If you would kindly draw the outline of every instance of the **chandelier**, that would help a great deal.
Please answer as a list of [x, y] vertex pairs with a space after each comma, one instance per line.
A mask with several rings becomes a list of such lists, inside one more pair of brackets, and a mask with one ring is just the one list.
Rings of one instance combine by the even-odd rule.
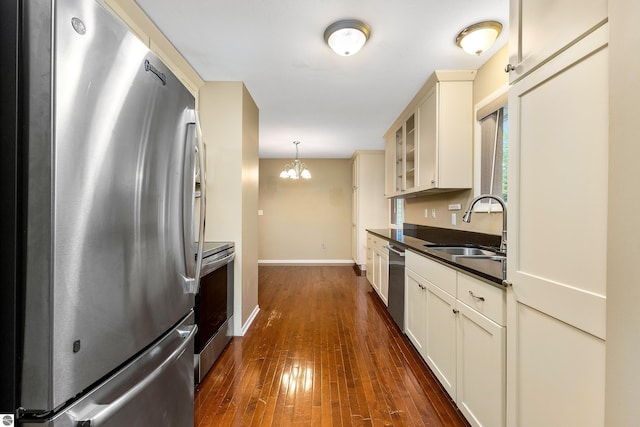
[[305, 164], [300, 162], [298, 158], [298, 146], [300, 143], [300, 141], [294, 141], [293, 144], [295, 144], [296, 150], [296, 155], [295, 160], [291, 163], [286, 164], [280, 175], [281, 178], [298, 180], [301, 177], [305, 179], [310, 179], [311, 175]]

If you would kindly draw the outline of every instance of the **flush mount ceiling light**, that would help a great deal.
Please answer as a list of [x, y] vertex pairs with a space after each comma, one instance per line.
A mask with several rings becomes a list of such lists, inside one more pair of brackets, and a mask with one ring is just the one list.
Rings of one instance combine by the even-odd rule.
[[292, 163], [286, 164], [280, 175], [281, 178], [298, 180], [301, 177], [305, 179], [310, 179], [311, 175], [305, 164], [300, 162], [298, 158], [298, 146], [300, 143], [300, 141], [294, 141], [293, 144], [295, 144], [296, 150], [296, 155], [295, 159]]
[[496, 21], [484, 21], [470, 26], [461, 31], [456, 38], [456, 44], [466, 52], [475, 55], [479, 55], [490, 48], [500, 34], [502, 29], [502, 24]]
[[358, 52], [364, 46], [370, 35], [370, 29], [368, 25], [360, 20], [350, 19], [346, 19], [335, 22], [328, 26], [324, 33], [324, 40], [330, 46], [333, 51], [342, 56], [350, 56]]

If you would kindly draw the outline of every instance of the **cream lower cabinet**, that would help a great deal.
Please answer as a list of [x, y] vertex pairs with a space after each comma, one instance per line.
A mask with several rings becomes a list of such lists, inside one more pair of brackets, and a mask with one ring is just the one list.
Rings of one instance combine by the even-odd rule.
[[[427, 281], [414, 272], [410, 268], [405, 268], [405, 317], [404, 321], [405, 329], [405, 333], [414, 346], [422, 357], [426, 359], [426, 323], [425, 319], [426, 307], [426, 295]], [[405, 251], [405, 258], [411, 256], [409, 251]]]
[[370, 233], [367, 233], [366, 259], [366, 272], [365, 270], [367, 280], [371, 283], [373, 282], [373, 248], [372, 237]]
[[388, 306], [388, 291], [389, 269], [389, 262], [388, 249], [384, 248], [377, 248], [374, 252], [375, 265], [374, 267], [378, 272], [378, 285], [377, 289], [378, 293], [384, 304]]
[[500, 427], [505, 425], [506, 413], [505, 375], [506, 339], [505, 316], [505, 292], [498, 288], [407, 250], [405, 277], [406, 290], [405, 309], [405, 333], [472, 426]]
[[[456, 378], [457, 374], [456, 363], [456, 301], [455, 297], [434, 284], [427, 281], [426, 294], [426, 339], [425, 360], [450, 396], [456, 401]], [[455, 274], [452, 269], [454, 282]]]
[[506, 329], [505, 325], [506, 307], [506, 295], [504, 291], [465, 274], [458, 272], [456, 312], [456, 362], [457, 366], [456, 401], [459, 408], [473, 426], [506, 426]]
[[367, 265], [367, 278], [374, 289], [378, 294], [385, 305], [388, 305], [388, 291], [389, 269], [389, 263], [388, 250], [386, 247], [389, 241], [368, 233], [367, 244], [367, 257], [371, 255], [371, 273], [369, 273], [369, 268]]

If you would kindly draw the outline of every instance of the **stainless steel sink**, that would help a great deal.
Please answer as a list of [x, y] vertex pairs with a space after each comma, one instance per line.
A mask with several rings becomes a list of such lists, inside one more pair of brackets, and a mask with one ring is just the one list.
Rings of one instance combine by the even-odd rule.
[[506, 260], [506, 256], [502, 255], [462, 255], [458, 256], [452, 256], [453, 260], [460, 259], [458, 258], [479, 259], [486, 259], [496, 261], [504, 261]]
[[472, 247], [452, 246], [448, 247], [432, 246], [426, 246], [431, 249], [445, 253], [454, 256], [492, 256], [496, 255], [496, 252], [476, 247]]
[[506, 256], [503, 254], [496, 251], [484, 248], [469, 246], [447, 246], [425, 245], [428, 249], [448, 255], [454, 262], [458, 258], [463, 258], [486, 259], [498, 261], [506, 260]]

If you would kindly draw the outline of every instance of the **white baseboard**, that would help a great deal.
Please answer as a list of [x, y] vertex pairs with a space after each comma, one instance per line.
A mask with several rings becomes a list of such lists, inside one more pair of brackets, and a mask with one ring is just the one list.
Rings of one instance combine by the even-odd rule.
[[240, 336], [244, 336], [247, 331], [257, 315], [259, 313], [260, 309], [259, 305], [256, 305], [256, 306], [251, 314], [245, 323], [242, 327], [241, 333], [242, 335]]
[[308, 260], [297, 259], [293, 260], [258, 260], [258, 264], [267, 265], [278, 265], [293, 266], [297, 265], [304, 266], [328, 266], [349, 265], [353, 265], [356, 263], [351, 259], [342, 259], [324, 260]]

